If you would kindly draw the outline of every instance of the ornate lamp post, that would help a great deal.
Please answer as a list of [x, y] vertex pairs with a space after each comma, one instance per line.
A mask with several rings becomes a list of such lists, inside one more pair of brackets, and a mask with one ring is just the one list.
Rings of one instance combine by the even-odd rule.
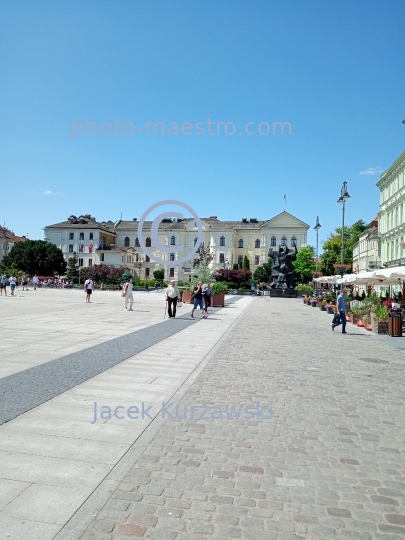
[[[317, 278], [318, 277], [318, 273], [317, 269], [318, 265], [318, 236], [319, 230], [321, 227], [321, 226], [319, 222], [319, 216], [317, 216], [316, 220], [316, 224], [314, 228], [316, 231], [316, 268], [315, 273]], [[317, 297], [318, 288], [317, 282], [317, 280], [315, 283], [315, 293]]]
[[[350, 197], [347, 190], [347, 182], [344, 182], [341, 189], [341, 195], [337, 202], [342, 205], [342, 234], [341, 257], [341, 265], [340, 270], [342, 279], [344, 274], [345, 269], [344, 262], [344, 227], [345, 207], [345, 203]], [[341, 290], [343, 287], [343, 282], [341, 285]]]

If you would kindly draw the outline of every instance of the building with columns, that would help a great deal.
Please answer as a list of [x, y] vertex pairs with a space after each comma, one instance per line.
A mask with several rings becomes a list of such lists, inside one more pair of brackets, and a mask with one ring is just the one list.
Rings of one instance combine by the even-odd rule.
[[378, 236], [380, 244], [380, 254], [382, 265], [390, 267], [398, 265], [405, 262], [405, 252], [404, 248], [405, 236], [405, 150], [386, 171], [382, 173], [379, 182], [376, 184], [380, 191], [379, 227]]
[[[180, 265], [176, 264], [176, 260], [191, 252], [197, 241], [198, 229], [194, 219], [164, 219], [158, 229], [159, 241], [162, 246], [177, 248], [183, 247], [179, 253], [165, 253], [157, 246], [152, 246], [151, 233], [152, 221], [145, 221], [141, 235], [145, 245], [153, 255], [167, 262], [159, 265], [141, 250], [138, 235], [138, 222], [136, 218], [131, 221], [119, 220], [115, 223], [111, 222], [98, 222], [88, 214], [79, 218], [72, 216], [65, 222], [45, 227], [45, 238], [62, 248], [66, 261], [76, 251], [78, 255], [80, 266], [88, 266], [101, 263], [128, 266], [139, 279], [152, 278], [155, 269], [164, 269], [166, 279], [173, 278], [179, 281], [188, 280], [198, 260], [198, 254], [192, 254], [188, 260]], [[203, 243], [214, 257], [210, 265], [213, 270], [231, 267], [247, 256], [252, 271], [267, 260], [267, 255], [270, 248], [276, 249], [281, 245], [303, 247], [307, 246], [307, 232], [310, 226], [285, 211], [268, 220], [259, 220], [255, 218], [243, 218], [238, 221], [220, 221], [216, 215], [201, 219], [203, 232]], [[133, 260], [131, 264], [127, 262], [132, 256]]]

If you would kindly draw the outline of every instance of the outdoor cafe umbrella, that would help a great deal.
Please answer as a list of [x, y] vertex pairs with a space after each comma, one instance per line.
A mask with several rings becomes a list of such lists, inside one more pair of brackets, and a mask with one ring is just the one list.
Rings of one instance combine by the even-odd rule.
[[380, 278], [384, 278], [382, 285], [396, 284], [401, 285], [402, 282], [402, 296], [405, 297], [405, 267], [399, 266], [395, 267], [375, 270], [374, 272], [375, 277]]

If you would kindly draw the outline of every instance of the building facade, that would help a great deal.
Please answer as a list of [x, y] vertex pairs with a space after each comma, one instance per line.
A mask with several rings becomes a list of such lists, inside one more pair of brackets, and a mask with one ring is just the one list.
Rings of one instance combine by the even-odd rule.
[[9, 253], [15, 243], [28, 240], [26, 236], [18, 236], [8, 229], [0, 226], [0, 261]]
[[359, 241], [353, 245], [353, 264], [352, 271], [356, 273], [364, 271], [372, 271], [376, 269], [381, 268], [382, 264], [380, 254], [380, 248], [378, 234], [379, 217], [377, 216], [372, 221], [367, 228], [359, 237]]
[[392, 165], [390, 168], [383, 172], [377, 185], [380, 191], [379, 231], [380, 253], [382, 265], [388, 267], [396, 266], [405, 262], [405, 184], [405, 152], [403, 152]]
[[[152, 279], [154, 270], [161, 269], [165, 270], [165, 279], [173, 278], [179, 281], [187, 281], [199, 259], [196, 253], [192, 254], [189, 260], [181, 264], [176, 264], [176, 260], [191, 252], [197, 241], [198, 229], [194, 219], [164, 219], [158, 229], [158, 235], [161, 246], [153, 246], [151, 238], [152, 221], [145, 221], [142, 231], [142, 240], [152, 255], [163, 260], [165, 264], [156, 263], [141, 249], [138, 234], [138, 223], [136, 217], [131, 221], [120, 220], [115, 223], [109, 222], [98, 223], [92, 216], [88, 215], [78, 217], [72, 216], [65, 222], [45, 227], [45, 238], [59, 246], [67, 259], [76, 251], [80, 261], [80, 266], [88, 266], [101, 263], [128, 266], [139, 279]], [[215, 216], [202, 218], [203, 244], [213, 257], [210, 267], [214, 270], [228, 268], [248, 257], [252, 271], [267, 260], [267, 255], [270, 248], [276, 249], [281, 245], [303, 247], [307, 246], [307, 232], [310, 226], [285, 211], [269, 220], [259, 220], [255, 218], [243, 218], [239, 221], [221, 221]], [[162, 247], [172, 247], [172, 253], [163, 252]], [[131, 255], [133, 259], [132, 269], [128, 261]]]

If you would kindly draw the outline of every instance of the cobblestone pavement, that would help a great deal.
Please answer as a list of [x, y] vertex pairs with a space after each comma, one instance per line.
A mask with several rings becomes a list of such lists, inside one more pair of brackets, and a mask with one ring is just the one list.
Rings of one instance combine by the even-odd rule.
[[330, 330], [330, 318], [293, 300], [261, 298], [254, 301], [226, 336], [221, 346], [180, 402], [179, 407], [203, 404], [213, 406], [264, 404], [272, 402], [273, 419], [167, 420], [83, 535], [82, 540], [126, 540], [137, 537], [154, 540], [227, 540], [232, 538], [278, 540], [307, 539], [399, 540], [405, 538], [404, 408], [405, 386], [405, 357], [403, 352], [392, 348], [364, 333], [354, 332], [346, 336]]

